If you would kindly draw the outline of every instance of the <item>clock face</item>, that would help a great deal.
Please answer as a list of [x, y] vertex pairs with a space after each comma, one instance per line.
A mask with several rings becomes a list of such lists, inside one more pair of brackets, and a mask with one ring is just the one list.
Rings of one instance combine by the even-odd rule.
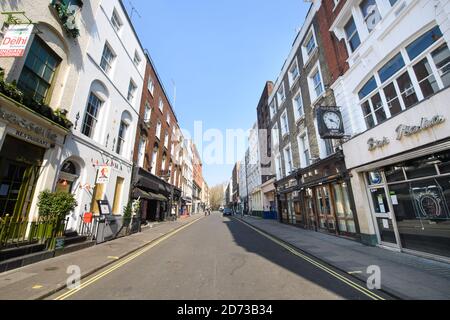
[[338, 114], [334, 112], [330, 112], [330, 111], [324, 113], [323, 118], [325, 124], [328, 129], [337, 130], [339, 130], [341, 126], [341, 120]]

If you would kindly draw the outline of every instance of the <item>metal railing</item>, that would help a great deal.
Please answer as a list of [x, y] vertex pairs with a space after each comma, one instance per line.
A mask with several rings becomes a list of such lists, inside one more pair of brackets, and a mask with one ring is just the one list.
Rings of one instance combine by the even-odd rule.
[[45, 243], [48, 249], [54, 249], [56, 238], [64, 235], [66, 223], [67, 221], [58, 217], [40, 217], [35, 221], [30, 221], [25, 218], [18, 218], [7, 215], [0, 218], [0, 249], [22, 245], [36, 243]]

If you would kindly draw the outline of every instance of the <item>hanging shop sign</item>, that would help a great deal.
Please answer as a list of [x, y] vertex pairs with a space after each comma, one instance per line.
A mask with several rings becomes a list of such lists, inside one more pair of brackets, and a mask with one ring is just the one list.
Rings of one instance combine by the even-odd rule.
[[24, 55], [25, 51], [33, 30], [33, 24], [19, 24], [15, 25], [10, 25], [7, 30], [0, 45], [0, 57], [21, 57]]
[[96, 183], [99, 184], [103, 184], [108, 183], [110, 179], [111, 169], [109, 166], [103, 166], [98, 169], [98, 171]]
[[[397, 127], [396, 132], [396, 140], [400, 141], [404, 139], [403, 138], [412, 136], [421, 133], [421, 132], [432, 128], [445, 122], [446, 118], [440, 115], [436, 115], [430, 119], [426, 118], [422, 118], [420, 124], [415, 126], [408, 125], [402, 124]], [[381, 138], [383, 139], [370, 138], [368, 141], [368, 151], [374, 151], [377, 149], [383, 148], [391, 143], [390, 139], [386, 137]]]
[[321, 106], [317, 108], [317, 118], [318, 124], [319, 134], [322, 139], [342, 139], [345, 135], [343, 120], [342, 114], [339, 107], [333, 106]]

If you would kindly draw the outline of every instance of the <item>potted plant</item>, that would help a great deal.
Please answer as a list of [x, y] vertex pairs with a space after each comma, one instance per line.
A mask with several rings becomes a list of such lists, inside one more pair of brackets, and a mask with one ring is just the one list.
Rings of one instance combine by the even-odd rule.
[[63, 237], [65, 217], [76, 208], [77, 204], [73, 194], [62, 192], [57, 192], [53, 193], [47, 190], [40, 193], [38, 200], [39, 214], [40, 218], [43, 223], [39, 232], [40, 237], [45, 240], [50, 240], [50, 248], [54, 248], [55, 244], [57, 243], [63, 246], [64, 237]]

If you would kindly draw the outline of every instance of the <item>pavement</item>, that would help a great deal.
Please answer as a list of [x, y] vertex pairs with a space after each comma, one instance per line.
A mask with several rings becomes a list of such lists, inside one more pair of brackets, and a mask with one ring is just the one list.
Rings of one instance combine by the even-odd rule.
[[332, 270], [317, 263], [312, 263], [264, 236], [237, 220], [216, 213], [201, 219], [174, 235], [154, 243], [120, 262], [101, 270], [85, 280], [80, 287], [63, 290], [49, 297], [48, 300], [190, 300], [345, 300], [373, 300], [376, 293], [364, 289], [361, 282], [350, 282], [343, 278]]
[[185, 226], [193, 222], [202, 217], [202, 215], [196, 215], [191, 217], [174, 222], [158, 223], [152, 225], [144, 229], [141, 233], [122, 238], [69, 254], [47, 260], [21, 268], [0, 274], [0, 300], [36, 300], [44, 298], [66, 287], [67, 278], [71, 275], [67, 273], [69, 267], [74, 266], [79, 266], [81, 273], [81, 278], [83, 279], [104, 268], [126, 257], [167, 234]]
[[367, 271], [369, 266], [378, 266], [381, 271], [381, 289], [401, 299], [414, 300], [450, 300], [450, 264], [420, 257], [405, 253], [395, 252], [377, 247], [368, 247], [358, 242], [326, 234], [298, 228], [294, 226], [279, 223], [278, 221], [268, 220], [246, 216], [241, 220], [260, 230], [270, 234], [278, 239], [347, 273], [358, 279], [366, 282], [370, 275]]

